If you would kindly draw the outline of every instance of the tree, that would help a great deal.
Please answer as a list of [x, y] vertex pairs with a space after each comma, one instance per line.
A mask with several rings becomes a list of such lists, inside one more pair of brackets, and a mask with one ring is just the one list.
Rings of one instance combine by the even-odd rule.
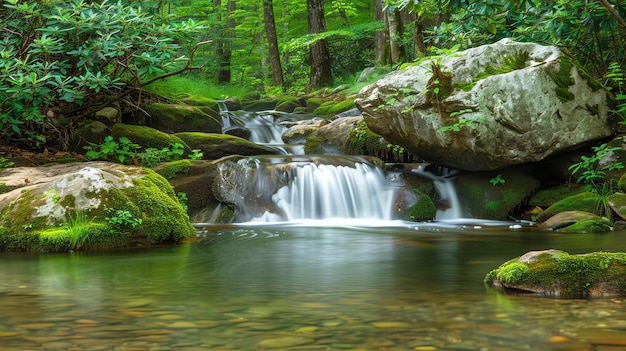
[[266, 36], [267, 38], [269, 54], [269, 59], [272, 72], [272, 84], [275, 86], [279, 86], [283, 85], [283, 74], [278, 46], [275, 22], [274, 17], [273, 4], [273, 0], [264, 0], [263, 4]]
[[[306, 90], [312, 90], [332, 83], [331, 64], [330, 54], [327, 42], [325, 38], [318, 38], [310, 48], [310, 67], [309, 84]], [[325, 32], [324, 4], [324, 0], [307, 0], [308, 26], [309, 34], [316, 34]]]
[[216, 23], [213, 28], [217, 31], [217, 37], [215, 41], [215, 52], [217, 63], [217, 84], [226, 84], [231, 82], [231, 65], [235, 23], [234, 18], [234, 13], [236, 9], [236, 2], [233, 0], [227, 0], [227, 6], [225, 20], [224, 19], [221, 0], [213, 0], [213, 8], [216, 18]]

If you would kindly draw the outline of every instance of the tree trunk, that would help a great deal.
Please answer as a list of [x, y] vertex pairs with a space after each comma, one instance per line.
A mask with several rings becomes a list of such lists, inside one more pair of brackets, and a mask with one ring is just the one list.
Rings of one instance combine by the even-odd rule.
[[423, 23], [421, 18], [416, 13], [415, 17], [414, 28], [414, 39], [415, 57], [425, 56], [427, 52], [426, 44], [425, 44], [423, 31], [424, 29]]
[[400, 43], [403, 35], [403, 30], [402, 21], [400, 17], [400, 13], [398, 9], [389, 7], [386, 11], [384, 11], [386, 21], [385, 22], [386, 26], [388, 29], [389, 41], [389, 45], [392, 63], [400, 62], [405, 60], [405, 57], [403, 49]]
[[[234, 30], [235, 26], [234, 13], [236, 9], [236, 4], [235, 0], [228, 0], [227, 4], [226, 23], [221, 39], [221, 57], [218, 56], [219, 65], [218, 69], [217, 80], [218, 84], [226, 84], [231, 82], [231, 70], [232, 44], [234, 37]], [[213, 0], [216, 1], [220, 0]]]
[[279, 86], [283, 85], [283, 74], [281, 65], [280, 54], [278, 48], [277, 37], [274, 17], [273, 4], [273, 0], [264, 0], [263, 3], [266, 35], [268, 43], [270, 66], [271, 64], [272, 78], [272, 84], [275, 86]]
[[[319, 39], [310, 48], [310, 63], [311, 67], [309, 79], [310, 79], [307, 90], [310, 91], [323, 86], [329, 85], [332, 81], [330, 55], [326, 39]], [[315, 34], [325, 32], [324, 5], [324, 0], [307, 0], [308, 22], [309, 34]]]
[[[375, 63], [379, 66], [383, 66], [391, 63], [390, 56], [387, 54], [384, 54], [389, 52], [385, 49], [387, 46], [388, 41], [387, 30], [384, 30], [376, 32], [375, 37]], [[374, 0], [374, 21], [384, 21], [384, 17], [382, 0]]]

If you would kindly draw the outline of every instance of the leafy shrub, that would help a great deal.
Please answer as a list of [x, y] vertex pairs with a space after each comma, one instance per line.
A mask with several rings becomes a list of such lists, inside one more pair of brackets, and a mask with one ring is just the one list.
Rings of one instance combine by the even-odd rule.
[[137, 89], [158, 79], [197, 67], [189, 67], [197, 43], [188, 59], [179, 54], [180, 44], [188, 42], [199, 26], [191, 20], [176, 23], [165, 17], [148, 12], [141, 2], [129, 3], [121, 2], [73, 0], [69, 2], [24, 0], [0, 0], [3, 7], [0, 11], [0, 31], [3, 35], [0, 45], [0, 136], [11, 139], [21, 139], [30, 145], [43, 140], [42, 135], [47, 133], [59, 138], [59, 146], [68, 148], [72, 124], [78, 119], [95, 111], [113, 100], [133, 102], [128, 99]]

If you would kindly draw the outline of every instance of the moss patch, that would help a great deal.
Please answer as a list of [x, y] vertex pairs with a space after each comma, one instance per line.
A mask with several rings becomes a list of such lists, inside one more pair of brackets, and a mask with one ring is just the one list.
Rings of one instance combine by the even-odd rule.
[[184, 105], [158, 104], [152, 104], [145, 107], [146, 112], [149, 114], [148, 121], [148, 126], [169, 133], [173, 133], [187, 131], [199, 131], [213, 133], [220, 133], [222, 128], [221, 122], [214, 117], [204, 112], [197, 107]]
[[329, 118], [334, 116], [339, 113], [344, 112], [351, 109], [355, 107], [354, 100], [345, 100], [338, 102], [332, 101], [328, 101], [324, 102], [316, 108], [313, 112], [314, 115], [324, 118]]
[[561, 212], [570, 211], [583, 211], [593, 213], [600, 216], [604, 214], [604, 208], [602, 205], [602, 197], [597, 194], [589, 192], [583, 192], [578, 194], [566, 197], [550, 206], [539, 214], [537, 218], [537, 222], [542, 222], [554, 215]]
[[571, 255], [565, 252], [556, 251], [542, 253], [529, 262], [521, 262], [517, 259], [510, 260], [486, 275], [485, 282], [497, 286], [501, 284], [507, 289], [518, 289], [548, 295], [568, 296], [572, 297], [614, 295], [626, 295], [626, 253], [595, 252], [585, 255]]
[[179, 143], [185, 145], [185, 152], [189, 153], [191, 150], [187, 144], [180, 138], [176, 136], [156, 130], [156, 129], [144, 126], [130, 125], [118, 123], [113, 126], [111, 133], [113, 137], [127, 137], [134, 143], [138, 144], [145, 148], [155, 148], [160, 149], [169, 147], [172, 144]]
[[403, 214], [403, 219], [410, 221], [429, 221], [434, 219], [437, 215], [437, 211], [435, 206], [431, 198], [427, 195], [418, 191], [414, 191], [418, 197], [416, 204], [407, 209]]
[[489, 66], [485, 67], [484, 71], [480, 73], [470, 82], [460, 82], [455, 85], [455, 87], [465, 91], [470, 91], [478, 82], [491, 76], [509, 73], [527, 67], [529, 59], [529, 52], [523, 52], [516, 55], [507, 55], [503, 57], [503, 64], [499, 66]]

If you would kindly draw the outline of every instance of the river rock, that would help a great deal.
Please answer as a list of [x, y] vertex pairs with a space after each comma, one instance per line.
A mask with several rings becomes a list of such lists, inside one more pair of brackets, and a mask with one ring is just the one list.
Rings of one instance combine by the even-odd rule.
[[543, 160], [547, 157], [582, 145], [590, 141], [611, 135], [612, 131], [607, 122], [607, 98], [605, 90], [580, 69], [578, 64], [554, 46], [546, 46], [503, 39], [499, 42], [406, 65], [373, 84], [362, 89], [355, 101], [370, 129], [392, 143], [399, 144], [417, 156], [444, 165], [467, 170], [493, 170], [513, 165]]
[[335, 119], [330, 123], [322, 126], [309, 135], [306, 141], [305, 148], [305, 152], [308, 154], [326, 154], [337, 155], [346, 154], [348, 143], [351, 136], [350, 132], [354, 130], [363, 119], [360, 115], [356, 117], [348, 117]]
[[[0, 172], [0, 183], [15, 189], [0, 195], [0, 250], [26, 250], [63, 251], [73, 248], [69, 236], [69, 228], [81, 229], [87, 235], [85, 247], [113, 247], [170, 242], [194, 235], [195, 231], [169, 183], [161, 176], [149, 169], [106, 162], [82, 162], [41, 167], [24, 167], [5, 169]], [[85, 219], [79, 220], [78, 214], [82, 214]]]
[[543, 250], [530, 252], [506, 262], [496, 269], [489, 272], [485, 278], [485, 283], [507, 293], [528, 293], [542, 296], [591, 297], [622, 296], [626, 295], [626, 253], [596, 252], [580, 255], [571, 255], [565, 252], [557, 250]]

